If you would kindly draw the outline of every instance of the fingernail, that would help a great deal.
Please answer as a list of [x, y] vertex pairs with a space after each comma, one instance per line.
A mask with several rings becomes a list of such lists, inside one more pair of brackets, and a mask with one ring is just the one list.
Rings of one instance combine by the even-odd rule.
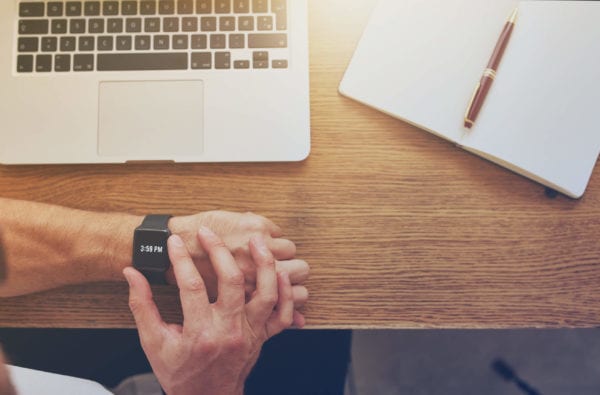
[[171, 241], [175, 246], [179, 247], [183, 247], [184, 245], [183, 241], [180, 236], [176, 235], [172, 235], [171, 237]]

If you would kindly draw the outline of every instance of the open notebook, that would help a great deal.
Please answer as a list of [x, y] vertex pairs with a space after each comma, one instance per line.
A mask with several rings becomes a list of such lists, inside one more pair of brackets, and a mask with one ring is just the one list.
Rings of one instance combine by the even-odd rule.
[[[585, 1], [445, 0], [380, 0], [340, 86], [342, 94], [452, 141], [465, 149], [574, 198], [582, 197], [600, 152], [600, 2]], [[507, 19], [517, 5], [519, 15], [512, 37], [498, 71], [496, 80], [472, 131], [468, 132], [463, 128], [465, 111]]]

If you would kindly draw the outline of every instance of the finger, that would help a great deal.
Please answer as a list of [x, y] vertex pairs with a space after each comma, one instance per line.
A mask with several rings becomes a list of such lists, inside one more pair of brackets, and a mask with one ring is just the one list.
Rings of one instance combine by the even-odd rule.
[[138, 271], [131, 267], [127, 267], [122, 271], [129, 285], [129, 306], [134, 317], [139, 334], [141, 342], [145, 349], [153, 349], [161, 344], [163, 339], [164, 329], [166, 325], [162, 319], [156, 305], [153, 300], [152, 292], [149, 284], [146, 278]]
[[186, 248], [182, 239], [177, 235], [173, 235], [167, 240], [169, 257], [172, 264], [176, 282], [179, 288], [180, 296], [184, 319], [184, 329], [198, 330], [207, 322], [210, 315], [210, 305], [205, 284]]
[[310, 268], [307, 262], [302, 260], [295, 259], [293, 260], [277, 261], [276, 266], [278, 272], [283, 271], [287, 272], [289, 274], [291, 283], [294, 285], [298, 285], [303, 283], [309, 278], [309, 274]]
[[207, 253], [217, 276], [218, 286], [217, 304], [229, 315], [242, 312], [245, 304], [245, 278], [243, 273], [239, 268], [231, 254], [221, 239], [210, 230], [202, 226], [198, 233], [198, 238], [202, 247]]
[[267, 218], [262, 217], [264, 218], [266, 222], [267, 228], [269, 230], [269, 234], [273, 237], [278, 238], [283, 236], [283, 230], [277, 225], [272, 221]]
[[278, 284], [274, 258], [262, 237], [257, 236], [252, 238], [249, 244], [251, 254], [257, 268], [256, 291], [246, 307], [247, 318], [252, 328], [263, 327], [271, 315], [278, 300]]
[[291, 241], [286, 239], [278, 238], [272, 238], [266, 241], [268, 247], [274, 255], [276, 259], [281, 260], [287, 260], [291, 259], [295, 256], [296, 252], [296, 248], [295, 244]]
[[273, 337], [291, 326], [293, 322], [293, 317], [294, 311], [292, 289], [288, 274], [282, 271], [278, 276], [279, 298], [276, 311], [267, 322], [267, 333], [269, 337]]
[[302, 307], [307, 302], [309, 295], [308, 291], [306, 287], [297, 285], [298, 286], [292, 286], [292, 290], [294, 306], [296, 308]]
[[300, 329], [304, 328], [305, 324], [306, 324], [306, 320], [303, 314], [302, 315], [299, 311], [295, 310], [293, 314], [293, 326]]

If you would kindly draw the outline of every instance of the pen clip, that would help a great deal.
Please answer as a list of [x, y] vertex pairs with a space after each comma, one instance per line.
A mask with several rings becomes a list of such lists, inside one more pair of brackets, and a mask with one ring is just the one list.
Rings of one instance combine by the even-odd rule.
[[471, 110], [478, 91], [480, 91], [479, 90], [481, 86], [481, 81], [479, 81], [476, 86], [474, 90], [471, 98], [469, 103], [464, 117], [465, 121], [469, 119], [469, 114]]

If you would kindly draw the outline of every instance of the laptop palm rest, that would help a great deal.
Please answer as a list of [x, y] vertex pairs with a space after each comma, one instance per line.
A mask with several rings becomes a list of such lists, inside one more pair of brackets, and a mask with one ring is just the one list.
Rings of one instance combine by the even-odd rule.
[[98, 131], [98, 152], [101, 157], [123, 157], [130, 160], [165, 160], [197, 156], [203, 153], [204, 131], [204, 86], [202, 81], [197, 80], [191, 81], [151, 81], [119, 82], [100, 82], [99, 88]]

